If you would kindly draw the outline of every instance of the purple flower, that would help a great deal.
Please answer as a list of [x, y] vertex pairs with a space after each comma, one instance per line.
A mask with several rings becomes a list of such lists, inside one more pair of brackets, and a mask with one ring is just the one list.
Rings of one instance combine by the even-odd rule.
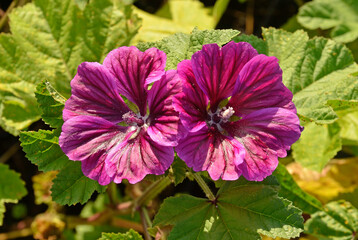
[[[165, 53], [154, 48], [149, 49], [144, 52], [139, 51], [136, 47], [121, 47], [110, 52], [105, 59], [103, 64], [86, 62], [79, 65], [77, 74], [71, 82], [72, 94], [66, 103], [63, 113], [64, 123], [59, 140], [60, 147], [71, 160], [82, 162], [82, 172], [91, 179], [97, 180], [100, 184], [105, 185], [111, 182], [119, 183], [126, 178], [131, 183], [135, 183], [141, 180], [148, 174], [163, 174], [170, 166], [174, 158], [173, 146], [177, 146], [177, 138], [179, 117], [172, 105], [172, 97], [181, 90], [180, 82], [176, 71], [164, 71], [166, 59]], [[127, 98], [127, 105], [121, 95]], [[147, 89], [152, 82], [151, 90]]]
[[301, 130], [295, 107], [292, 102], [292, 93], [282, 84], [282, 72], [276, 58], [258, 54], [250, 44], [231, 42], [221, 48], [214, 44], [204, 45], [201, 51], [196, 52], [190, 60], [182, 61], [178, 66], [178, 73], [182, 81], [182, 93], [175, 96], [173, 101], [174, 107], [180, 114], [181, 122], [188, 131], [188, 135], [180, 140], [176, 150], [180, 158], [184, 160], [195, 171], [207, 171], [212, 179], [235, 180], [242, 175], [249, 180], [260, 181], [272, 174], [278, 163], [278, 157], [285, 157], [292, 144], [300, 138]]

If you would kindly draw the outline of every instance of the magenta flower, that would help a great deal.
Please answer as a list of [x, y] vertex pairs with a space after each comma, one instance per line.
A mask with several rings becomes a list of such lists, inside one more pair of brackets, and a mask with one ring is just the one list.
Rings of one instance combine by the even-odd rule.
[[260, 181], [272, 173], [277, 166], [279, 157], [285, 157], [292, 144], [300, 137], [301, 129], [295, 107], [292, 102], [292, 93], [282, 84], [282, 72], [276, 58], [258, 54], [250, 44], [230, 42], [220, 49], [216, 44], [204, 45], [201, 51], [196, 52], [190, 60], [182, 61], [178, 66], [178, 73], [182, 81], [182, 92], [174, 97], [174, 107], [180, 114], [181, 122], [188, 131], [188, 135], [180, 140], [176, 150], [180, 158], [184, 160], [195, 171], [207, 171], [212, 179], [235, 180], [242, 175], [249, 180]]
[[[131, 183], [135, 183], [141, 180], [148, 174], [162, 175], [170, 166], [174, 158], [173, 146], [177, 146], [177, 135], [179, 118], [172, 105], [172, 96], [181, 90], [176, 71], [164, 71], [166, 59], [165, 53], [154, 48], [149, 49], [144, 52], [139, 51], [136, 47], [121, 47], [110, 52], [102, 64], [85, 62], [78, 67], [78, 73], [71, 82], [72, 94], [66, 103], [63, 113], [64, 122], [59, 140], [60, 147], [71, 160], [82, 162], [82, 171], [89, 178], [96, 180], [101, 184], [105, 185], [111, 182], [119, 183], [125, 178]], [[124, 102], [121, 95], [127, 99], [128, 105]], [[153, 83], [149, 91], [147, 86]]]

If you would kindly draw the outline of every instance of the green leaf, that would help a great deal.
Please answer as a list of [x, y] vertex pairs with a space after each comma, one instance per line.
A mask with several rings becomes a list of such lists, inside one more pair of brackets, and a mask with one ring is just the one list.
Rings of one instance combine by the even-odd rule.
[[194, 27], [198, 27], [200, 29], [214, 29], [218, 20], [209, 14], [209, 9], [203, 7], [205, 5], [198, 0], [170, 0], [162, 7], [165, 8], [166, 16], [162, 17], [157, 15], [164, 13], [164, 10], [159, 10], [158, 14], [151, 14], [134, 7], [134, 13], [138, 15], [143, 21], [142, 26], [134, 41], [134, 43], [152, 41], [158, 41], [165, 37], [177, 33], [190, 33]]
[[341, 199], [348, 201], [356, 208], [358, 208], [358, 187], [353, 190], [355, 191], [352, 191], [341, 193], [334, 198], [333, 200], [343, 200]]
[[331, 32], [331, 37], [335, 40], [339, 42], [349, 42], [353, 41], [358, 38], [358, 2], [354, 0], [315, 0], [306, 4], [299, 9], [298, 18], [298, 22], [308, 29], [328, 29], [333, 28]]
[[143, 240], [142, 236], [137, 232], [132, 229], [131, 229], [126, 233], [102, 233], [101, 239], [100, 237], [99, 240]]
[[287, 170], [285, 166], [280, 163], [276, 169], [273, 174], [276, 178], [280, 184], [279, 196], [283, 197], [291, 201], [292, 201], [293, 205], [301, 209], [305, 213], [311, 214], [315, 212], [323, 209], [322, 203], [314, 197], [303, 191], [297, 184], [291, 175]]
[[121, 1], [101, 0], [93, 0], [85, 5], [81, 5], [82, 11], [76, 2], [71, 0], [36, 0], [31, 3], [13, 10], [10, 15], [10, 27], [12, 34], [1, 34], [0, 39], [0, 120], [1, 127], [15, 135], [41, 117], [37, 106], [34, 93], [36, 85], [40, 82], [45, 80], [51, 83], [60, 93], [66, 97], [70, 96], [70, 81], [76, 73], [76, 69], [81, 62], [88, 61], [101, 62], [109, 51], [117, 47], [128, 44], [137, 32], [139, 21], [132, 13], [130, 6], [124, 5]]
[[347, 47], [351, 50], [355, 60], [355, 62], [358, 62], [358, 39], [357, 39], [354, 41], [346, 44]]
[[32, 177], [32, 185], [35, 199], [35, 203], [38, 205], [45, 204], [50, 206], [53, 205], [50, 189], [52, 184], [53, 179], [55, 178], [58, 172], [56, 171], [50, 171], [48, 172], [41, 172], [38, 174]]
[[242, 240], [251, 239], [261, 239], [260, 233], [272, 237], [281, 237], [286, 238], [297, 237], [302, 232], [303, 224], [303, 220], [300, 214], [300, 210], [292, 206], [290, 202], [277, 196], [277, 192], [275, 190], [278, 186], [273, 177], [269, 177], [262, 182], [249, 182], [241, 178], [237, 181], [227, 182], [222, 186], [217, 194], [216, 202], [211, 202], [206, 199], [198, 198], [188, 195], [183, 195], [176, 197], [172, 197], [165, 199], [158, 213], [155, 217], [153, 224], [157, 226], [174, 225], [168, 239], [184, 239], [188, 240], [193, 239], [238, 239]]
[[317, 237], [321, 240], [354, 240], [356, 235], [358, 231], [358, 210], [354, 207], [348, 202], [342, 201], [328, 203], [325, 207], [325, 211], [315, 212], [311, 217], [305, 224], [305, 231]]
[[341, 129], [340, 134], [344, 145], [349, 145], [358, 146], [358, 111], [357, 111], [345, 115], [337, 121]]
[[229, 42], [233, 38], [239, 34], [239, 32], [235, 30], [205, 30], [201, 31], [196, 29], [194, 29], [190, 35], [181, 33], [175, 34], [171, 36], [156, 42], [144, 43], [139, 43], [137, 47], [143, 51], [151, 47], [155, 47], [163, 51], [167, 54], [167, 58], [166, 69], [176, 69], [178, 63], [185, 59], [190, 59], [193, 53], [201, 49], [203, 45], [211, 43], [216, 43], [221, 46]]
[[105, 193], [103, 194], [99, 194], [95, 200], [96, 201], [88, 201], [81, 210], [80, 217], [87, 218], [91, 217], [92, 216], [97, 213], [104, 211], [110, 203], [110, 201], [108, 196], [109, 195]]
[[301, 135], [300, 139], [292, 146], [294, 159], [302, 165], [302, 166], [319, 172], [323, 169], [330, 159], [332, 159], [342, 147], [342, 142], [340, 136], [340, 128], [338, 123], [335, 123], [327, 125], [318, 125], [314, 123], [310, 123], [306, 125], [305, 124], [305, 128]]
[[358, 101], [356, 100], [348, 100], [350, 101], [344, 100], [328, 100], [327, 103], [327, 105], [331, 106], [335, 111], [341, 111], [345, 113], [351, 112], [357, 109], [358, 105]]
[[3, 223], [3, 219], [5, 210], [5, 203], [16, 203], [23, 197], [27, 194], [27, 191], [25, 187], [25, 183], [21, 180], [20, 175], [20, 174], [12, 170], [10, 170], [8, 165], [0, 163], [0, 218], [0, 227]]
[[75, 229], [76, 234], [75, 239], [76, 240], [97, 240], [101, 237], [102, 233], [111, 232], [119, 232], [124, 230], [121, 228], [109, 225], [77, 225]]
[[[0, 119], [0, 126], [5, 130], [14, 135], [18, 135], [20, 129], [23, 129], [27, 127], [33, 122], [39, 119], [40, 115], [39, 109], [38, 109], [35, 97], [33, 93], [35, 89], [35, 85], [22, 81], [11, 83], [0, 82], [0, 116], [3, 116]], [[0, 36], [0, 43], [1, 41], [1, 34]], [[0, 72], [0, 80], [1, 78], [1, 74]], [[1, 72], [1, 66], [0, 69]]]
[[175, 186], [183, 182], [186, 177], [187, 167], [184, 161], [183, 161], [178, 157], [176, 155], [169, 171], [171, 175], [169, 175], [174, 183]]
[[256, 35], [251, 35], [241, 34], [240, 35], [234, 38], [233, 40], [236, 42], [247, 42], [251, 44], [258, 52], [259, 54], [263, 54], [267, 55], [268, 53], [268, 49], [267, 42], [262, 39], [255, 36]]
[[68, 100], [56, 91], [49, 82], [45, 81], [37, 85], [36, 91], [35, 93], [37, 101], [42, 112], [42, 120], [53, 128], [60, 128], [63, 124], [62, 113], [64, 106], [66, 100]]
[[101, 193], [106, 190], [106, 186], [101, 186], [95, 181], [90, 179], [83, 175], [81, 168], [81, 162], [69, 161], [65, 167], [64, 167], [53, 181], [53, 185], [51, 189], [53, 201], [54, 201], [62, 205], [70, 205], [78, 203], [85, 204], [89, 199], [95, 190]]
[[58, 144], [58, 139], [60, 132], [59, 130], [54, 130], [50, 131], [46, 130], [40, 130], [37, 132], [32, 131], [24, 132], [20, 132], [20, 139], [23, 150], [26, 154], [26, 156], [33, 164], [37, 165], [39, 170], [47, 172], [47, 171], [58, 170], [62, 169], [69, 161], [68, 157], [65, 155]]
[[268, 46], [268, 55], [278, 57], [280, 66], [283, 71], [283, 82], [294, 94], [293, 101], [296, 105], [298, 114], [302, 121], [314, 121], [321, 124], [328, 124], [333, 122], [338, 119], [337, 115], [329, 104], [329, 100], [342, 101], [349, 101], [358, 99], [358, 77], [353, 74], [358, 71], [358, 66], [354, 62], [351, 52], [343, 45], [328, 39], [322, 38], [315, 38], [310, 40], [305, 32], [299, 30], [293, 33], [272, 28], [264, 29], [263, 30], [263, 36]]

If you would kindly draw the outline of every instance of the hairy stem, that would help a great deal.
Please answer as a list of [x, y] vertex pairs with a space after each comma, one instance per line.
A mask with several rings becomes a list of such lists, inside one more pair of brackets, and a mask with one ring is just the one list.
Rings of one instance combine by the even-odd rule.
[[0, 31], [3, 28], [7, 21], [9, 13], [11, 12], [14, 7], [18, 4], [18, 0], [13, 0], [15, 1], [12, 1], [10, 5], [7, 9], [5, 13], [0, 20]]
[[24, 228], [24, 229], [12, 231], [13, 232], [4, 233], [0, 233], [0, 240], [14, 239], [19, 238], [27, 237], [32, 235], [33, 233], [31, 229], [32, 228]]
[[111, 223], [112, 226], [116, 226], [121, 228], [132, 229], [140, 233], [144, 233], [145, 231], [142, 225], [136, 222], [130, 221], [125, 219], [117, 218], [112, 218]]
[[200, 175], [199, 173], [193, 173], [192, 175], [204, 192], [209, 200], [211, 201], [215, 201], [216, 198], [208, 186]]
[[159, 194], [168, 186], [171, 184], [171, 181], [169, 177], [164, 177], [151, 184], [136, 201], [134, 205], [136, 207], [138, 207], [146, 205], [149, 201], [153, 199]]
[[113, 182], [111, 182], [108, 187], [107, 189], [107, 193], [111, 204], [113, 205], [117, 205], [119, 203], [118, 198], [117, 185]]
[[249, 0], [247, 3], [246, 13], [245, 28], [245, 33], [248, 35], [253, 34], [254, 28], [254, 0]]
[[142, 210], [146, 221], [149, 228], [153, 227], [152, 226], [152, 222], [148, 213], [148, 212], [147, 208], [143, 207], [142, 206]]
[[141, 220], [144, 231], [143, 233], [145, 237], [145, 240], [152, 240], [152, 239], [147, 229], [148, 229], [148, 224], [144, 211], [145, 207], [141, 207], [138, 209], [140, 216]]
[[110, 223], [110, 225], [120, 227], [122, 228], [133, 229], [139, 232], [143, 233], [145, 231], [144, 230], [141, 224], [125, 219], [120, 218], [114, 216], [115, 212], [109, 210], [105, 211], [94, 215], [89, 218], [84, 218], [73, 216], [67, 216], [65, 219], [66, 225], [68, 229], [72, 229], [76, 227], [78, 225], [91, 225], [95, 226], [98, 225], [102, 225], [105, 223]]
[[4, 163], [8, 161], [7, 160], [11, 158], [20, 148], [19, 144], [17, 143], [16, 143], [12, 145], [4, 154], [0, 156], [0, 163]]

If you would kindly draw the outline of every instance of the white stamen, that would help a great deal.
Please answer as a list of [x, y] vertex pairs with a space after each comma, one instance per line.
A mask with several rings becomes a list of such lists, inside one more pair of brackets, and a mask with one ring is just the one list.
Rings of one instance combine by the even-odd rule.
[[220, 113], [220, 114], [223, 122], [227, 122], [230, 118], [235, 112], [232, 107], [227, 108], [227, 110], [224, 106], [223, 110], [225, 110]]
[[218, 108], [213, 114], [212, 112], [209, 108], [208, 112], [208, 116], [210, 117], [207, 121], [208, 126], [216, 126], [217, 129], [221, 132], [225, 131], [224, 130], [221, 125], [223, 123], [224, 123], [228, 122], [231, 117], [235, 112], [233, 108], [231, 107], [225, 108], [227, 107], [224, 107], [220, 109]]

